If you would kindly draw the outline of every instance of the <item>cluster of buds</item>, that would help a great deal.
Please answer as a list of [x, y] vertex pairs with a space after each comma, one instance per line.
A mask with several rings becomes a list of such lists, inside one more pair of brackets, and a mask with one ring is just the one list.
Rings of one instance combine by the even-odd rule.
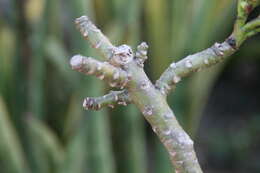
[[136, 57], [136, 60], [139, 66], [143, 67], [144, 66], [144, 62], [148, 59], [147, 54], [148, 46], [146, 42], [143, 42], [139, 45], [138, 45], [135, 57]]

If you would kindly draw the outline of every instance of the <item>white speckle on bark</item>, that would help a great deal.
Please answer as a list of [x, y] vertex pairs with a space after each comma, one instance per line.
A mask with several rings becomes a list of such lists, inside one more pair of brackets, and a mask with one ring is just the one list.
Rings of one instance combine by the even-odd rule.
[[83, 34], [84, 37], [87, 37], [88, 35], [88, 31], [84, 31]]
[[110, 104], [107, 106], [113, 109], [114, 107], [114, 105]]
[[97, 70], [100, 71], [102, 70], [102, 66], [99, 62], [97, 65]]
[[192, 152], [187, 152], [183, 154], [185, 155], [184, 156], [187, 158], [191, 158], [193, 154]]
[[147, 58], [147, 51], [145, 50], [139, 52], [143, 55], [143, 56], [146, 60]]
[[152, 127], [152, 129], [156, 134], [157, 132], [157, 128], [156, 127]]
[[215, 45], [213, 45], [217, 48], [220, 48], [221, 46], [221, 44], [219, 43], [215, 43]]
[[97, 49], [101, 46], [102, 41], [100, 41], [93, 47]]
[[177, 163], [180, 167], [184, 162], [184, 161], [179, 160], [181, 161], [176, 161], [176, 165]]
[[162, 94], [162, 95], [166, 95], [166, 92], [164, 88], [161, 88], [160, 91]]
[[101, 32], [100, 29], [99, 29], [92, 24], [93, 26], [91, 28], [92, 31], [95, 32]]
[[174, 151], [170, 151], [170, 153], [171, 157], [175, 157], [177, 153]]
[[85, 16], [82, 16], [76, 19], [75, 22], [77, 24], [79, 24], [85, 21], [88, 21], [89, 20], [87, 16], [83, 15]]
[[149, 116], [153, 114], [153, 108], [151, 106], [147, 105], [148, 106], [145, 106], [142, 112], [143, 114]]
[[173, 82], [176, 84], [181, 81], [181, 78], [179, 76], [175, 75], [173, 77]]
[[118, 95], [115, 94], [114, 96], [114, 100], [117, 101], [118, 101]]
[[113, 79], [115, 80], [119, 78], [119, 72], [117, 71], [115, 71], [113, 75]]
[[177, 67], [176, 62], [175, 64], [174, 62], [170, 64], [170, 67], [174, 69]]
[[187, 134], [182, 132], [179, 132], [176, 137], [177, 137], [177, 140], [179, 144], [183, 146], [188, 145], [193, 145], [193, 142]]
[[224, 56], [224, 51], [229, 48], [225, 47], [227, 46], [217, 43], [215, 43], [213, 47], [213, 49], [214, 53], [218, 56]]
[[142, 81], [140, 85], [140, 88], [144, 90], [145, 90], [149, 88], [149, 82], [147, 81]]
[[142, 42], [141, 44], [137, 46], [137, 50], [136, 55], [137, 58], [141, 59], [139, 63], [140, 65], [141, 67], [142, 65], [147, 58], [148, 58], [147, 56], [147, 52], [148, 46], [146, 42]]
[[186, 60], [185, 62], [185, 66], [188, 68], [192, 68], [192, 64], [190, 60]]
[[173, 114], [169, 112], [169, 113], [164, 114], [164, 118], [167, 119], [172, 119], [173, 118]]
[[209, 63], [208, 59], [204, 59], [204, 64], [206, 65], [210, 64]]
[[167, 136], [171, 134], [171, 129], [168, 129], [164, 131], [163, 134]]
[[83, 107], [86, 108], [87, 108], [87, 106], [88, 98], [84, 99], [83, 103]]
[[70, 61], [70, 66], [71, 64], [72, 69], [77, 69], [81, 68], [83, 61], [83, 57], [80, 55], [76, 55], [72, 57]]
[[137, 49], [140, 50], [147, 50], [149, 46], [148, 45], [146, 42], [143, 42], [139, 45], [138, 45]]
[[93, 99], [89, 99], [89, 106], [92, 106], [94, 103]]
[[120, 105], [127, 106], [127, 103], [124, 101], [118, 101], [119, 106]]

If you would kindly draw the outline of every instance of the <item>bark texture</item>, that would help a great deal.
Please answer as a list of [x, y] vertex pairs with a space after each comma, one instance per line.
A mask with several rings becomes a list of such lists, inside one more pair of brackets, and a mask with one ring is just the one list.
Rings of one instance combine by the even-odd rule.
[[154, 85], [147, 76], [143, 68], [145, 60], [147, 60], [147, 55], [148, 45], [144, 42], [139, 45], [135, 54], [128, 45], [114, 46], [104, 34], [85, 16], [76, 19], [75, 23], [84, 37], [89, 41], [93, 48], [97, 49], [103, 57], [106, 62], [102, 62], [79, 55], [72, 57], [70, 64], [73, 69], [88, 75], [95, 75], [100, 79], [108, 82], [111, 87], [116, 87], [122, 89], [121, 91], [112, 91], [108, 94], [104, 96], [95, 98], [85, 98], [83, 105], [84, 108], [98, 110], [105, 106], [113, 107], [117, 104], [126, 105], [131, 103], [136, 105], [150, 124], [153, 130], [158, 136], [168, 152], [176, 173], [201, 173], [202, 171], [193, 147], [194, 143], [187, 133], [183, 129], [178, 122], [173, 112], [169, 106], [166, 99], [167, 94], [171, 91], [182, 78], [192, 73], [214, 65], [236, 52], [243, 42], [249, 37], [254, 35], [259, 32], [260, 22], [260, 17], [246, 23], [248, 16], [256, 6], [260, 5], [260, 0], [238, 0], [238, 16], [232, 34], [222, 43], [215, 43], [212, 47], [200, 52], [186, 57], [178, 62], [173, 62], [165, 71]]

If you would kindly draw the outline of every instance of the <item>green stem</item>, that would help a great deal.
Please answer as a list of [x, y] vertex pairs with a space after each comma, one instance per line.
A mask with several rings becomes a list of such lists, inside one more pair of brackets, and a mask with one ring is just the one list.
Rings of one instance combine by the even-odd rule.
[[173, 89], [178, 82], [180, 82], [181, 78], [187, 76], [196, 71], [199, 71], [214, 65], [222, 61], [226, 58], [228, 57], [236, 51], [230, 44], [229, 42], [231, 42], [233, 38], [229, 38], [224, 42], [220, 44], [218, 43], [214, 44], [212, 47], [200, 52], [193, 55], [188, 56], [185, 58], [175, 63], [174, 61], [171, 65], [170, 65], [156, 82], [156, 87], [164, 94], [165, 94], [169, 93], [171, 89]]
[[138, 66], [135, 62], [134, 62], [129, 65], [129, 71], [132, 75], [132, 79], [129, 83], [128, 88], [130, 97], [135, 105], [139, 108], [148, 122], [149, 122], [153, 129], [156, 134], [157, 134], [169, 153], [172, 163], [177, 171], [182, 172], [202, 172], [197, 159], [193, 146], [193, 142], [179, 124], [177, 120], [169, 106], [164, 96], [155, 88], [146, 75], [143, 69]]
[[128, 81], [130, 76], [123, 70], [117, 68], [106, 62], [101, 62], [92, 58], [79, 55], [76, 55], [71, 58], [70, 64], [72, 68], [73, 69], [77, 71], [81, 72], [87, 75], [94, 75], [100, 79], [101, 80], [107, 81], [110, 85], [112, 87], [121, 87], [125, 86]]
[[[248, 15], [251, 10], [248, 5], [252, 5], [254, 9], [254, 3], [259, 1], [248, 0], [248, 1], [240, 0], [238, 6], [238, 16], [233, 33], [226, 41], [220, 44], [216, 42], [212, 47], [193, 55], [187, 57], [176, 63], [172, 63], [169, 68], [165, 71], [155, 85], [152, 84], [145, 72], [142, 64], [146, 58], [146, 52], [143, 56], [134, 56], [130, 47], [126, 45], [122, 45], [118, 47], [113, 46], [110, 41], [106, 38], [86, 16], [76, 19], [76, 23], [84, 37], [89, 39], [90, 43], [109, 61], [111, 70], [112, 69], [122, 70], [127, 78], [126, 83], [119, 82], [118, 86], [127, 90], [131, 102], [137, 106], [151, 126], [153, 130], [158, 136], [168, 152], [172, 163], [175, 169], [175, 172], [184, 173], [201, 173], [202, 171], [198, 162], [193, 146], [193, 142], [187, 133], [183, 129], [178, 122], [167, 102], [166, 98], [166, 94], [179, 82], [181, 78], [201, 69], [211, 66], [218, 63], [235, 52], [246, 39], [248, 38], [242, 28], [245, 24]], [[82, 61], [82, 57], [79, 62], [74, 56], [71, 61], [72, 67], [82, 72], [82, 64], [84, 65], [88, 63], [77, 63]], [[96, 75], [94, 70], [92, 70], [92, 75]], [[144, 48], [145, 52], [147, 48], [146, 44]], [[91, 106], [94, 104], [86, 104]], [[137, 51], [140, 55], [140, 50]], [[104, 73], [109, 70], [108, 68]]]
[[131, 102], [130, 98], [129, 97], [128, 92], [127, 90], [123, 90], [121, 91], [110, 91], [109, 94], [103, 95], [105, 96], [97, 97], [89, 97], [85, 98], [83, 103], [83, 107], [88, 110], [98, 110], [104, 107], [109, 107], [114, 108], [116, 104], [120, 104], [125, 106]]

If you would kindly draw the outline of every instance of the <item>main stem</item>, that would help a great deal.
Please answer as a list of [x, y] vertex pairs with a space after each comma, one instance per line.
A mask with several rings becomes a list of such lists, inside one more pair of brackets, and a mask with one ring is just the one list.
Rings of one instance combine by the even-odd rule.
[[185, 132], [179, 124], [173, 112], [167, 103], [165, 96], [161, 94], [161, 92], [155, 88], [148, 78], [143, 69], [134, 62], [128, 65], [127, 71], [132, 74], [132, 79], [127, 86], [128, 88], [130, 97], [132, 101], [142, 112], [147, 120], [153, 128], [154, 132], [157, 134], [169, 153], [171, 161], [174, 166], [176, 172], [201, 173], [202, 171], [198, 162], [193, 146], [193, 142], [190, 138]]
[[259, 17], [252, 21], [245, 23], [250, 12], [258, 5], [260, 5], [260, 0], [239, 0], [238, 7], [238, 17], [232, 35], [226, 41], [221, 44], [217, 43], [212, 47], [201, 52], [187, 57], [176, 63], [172, 63], [169, 68], [165, 71], [155, 85], [152, 84], [143, 69], [143, 64], [147, 57], [147, 50], [148, 46], [144, 43], [138, 46], [135, 56], [130, 47], [126, 45], [122, 45], [118, 47], [113, 46], [110, 42], [94, 24], [85, 16], [78, 18], [76, 23], [84, 37], [89, 40], [90, 44], [102, 54], [107, 62], [99, 62], [90, 58], [86, 58], [78, 55], [73, 57], [71, 61], [71, 65], [74, 70], [90, 75], [95, 75], [102, 80], [104, 79], [113, 87], [119, 87], [126, 90], [111, 93], [105, 96], [98, 98], [87, 98], [84, 102], [85, 109], [99, 109], [106, 105], [112, 106], [116, 103], [125, 105], [129, 102], [133, 103], [140, 109], [144, 116], [160, 139], [166, 148], [170, 156], [170, 159], [177, 173], [202, 173], [198, 160], [194, 151], [193, 142], [179, 124], [173, 112], [167, 103], [166, 96], [169, 91], [179, 82], [181, 77], [184, 77], [196, 71], [218, 63], [235, 52], [246, 39], [260, 32], [260, 19]]

